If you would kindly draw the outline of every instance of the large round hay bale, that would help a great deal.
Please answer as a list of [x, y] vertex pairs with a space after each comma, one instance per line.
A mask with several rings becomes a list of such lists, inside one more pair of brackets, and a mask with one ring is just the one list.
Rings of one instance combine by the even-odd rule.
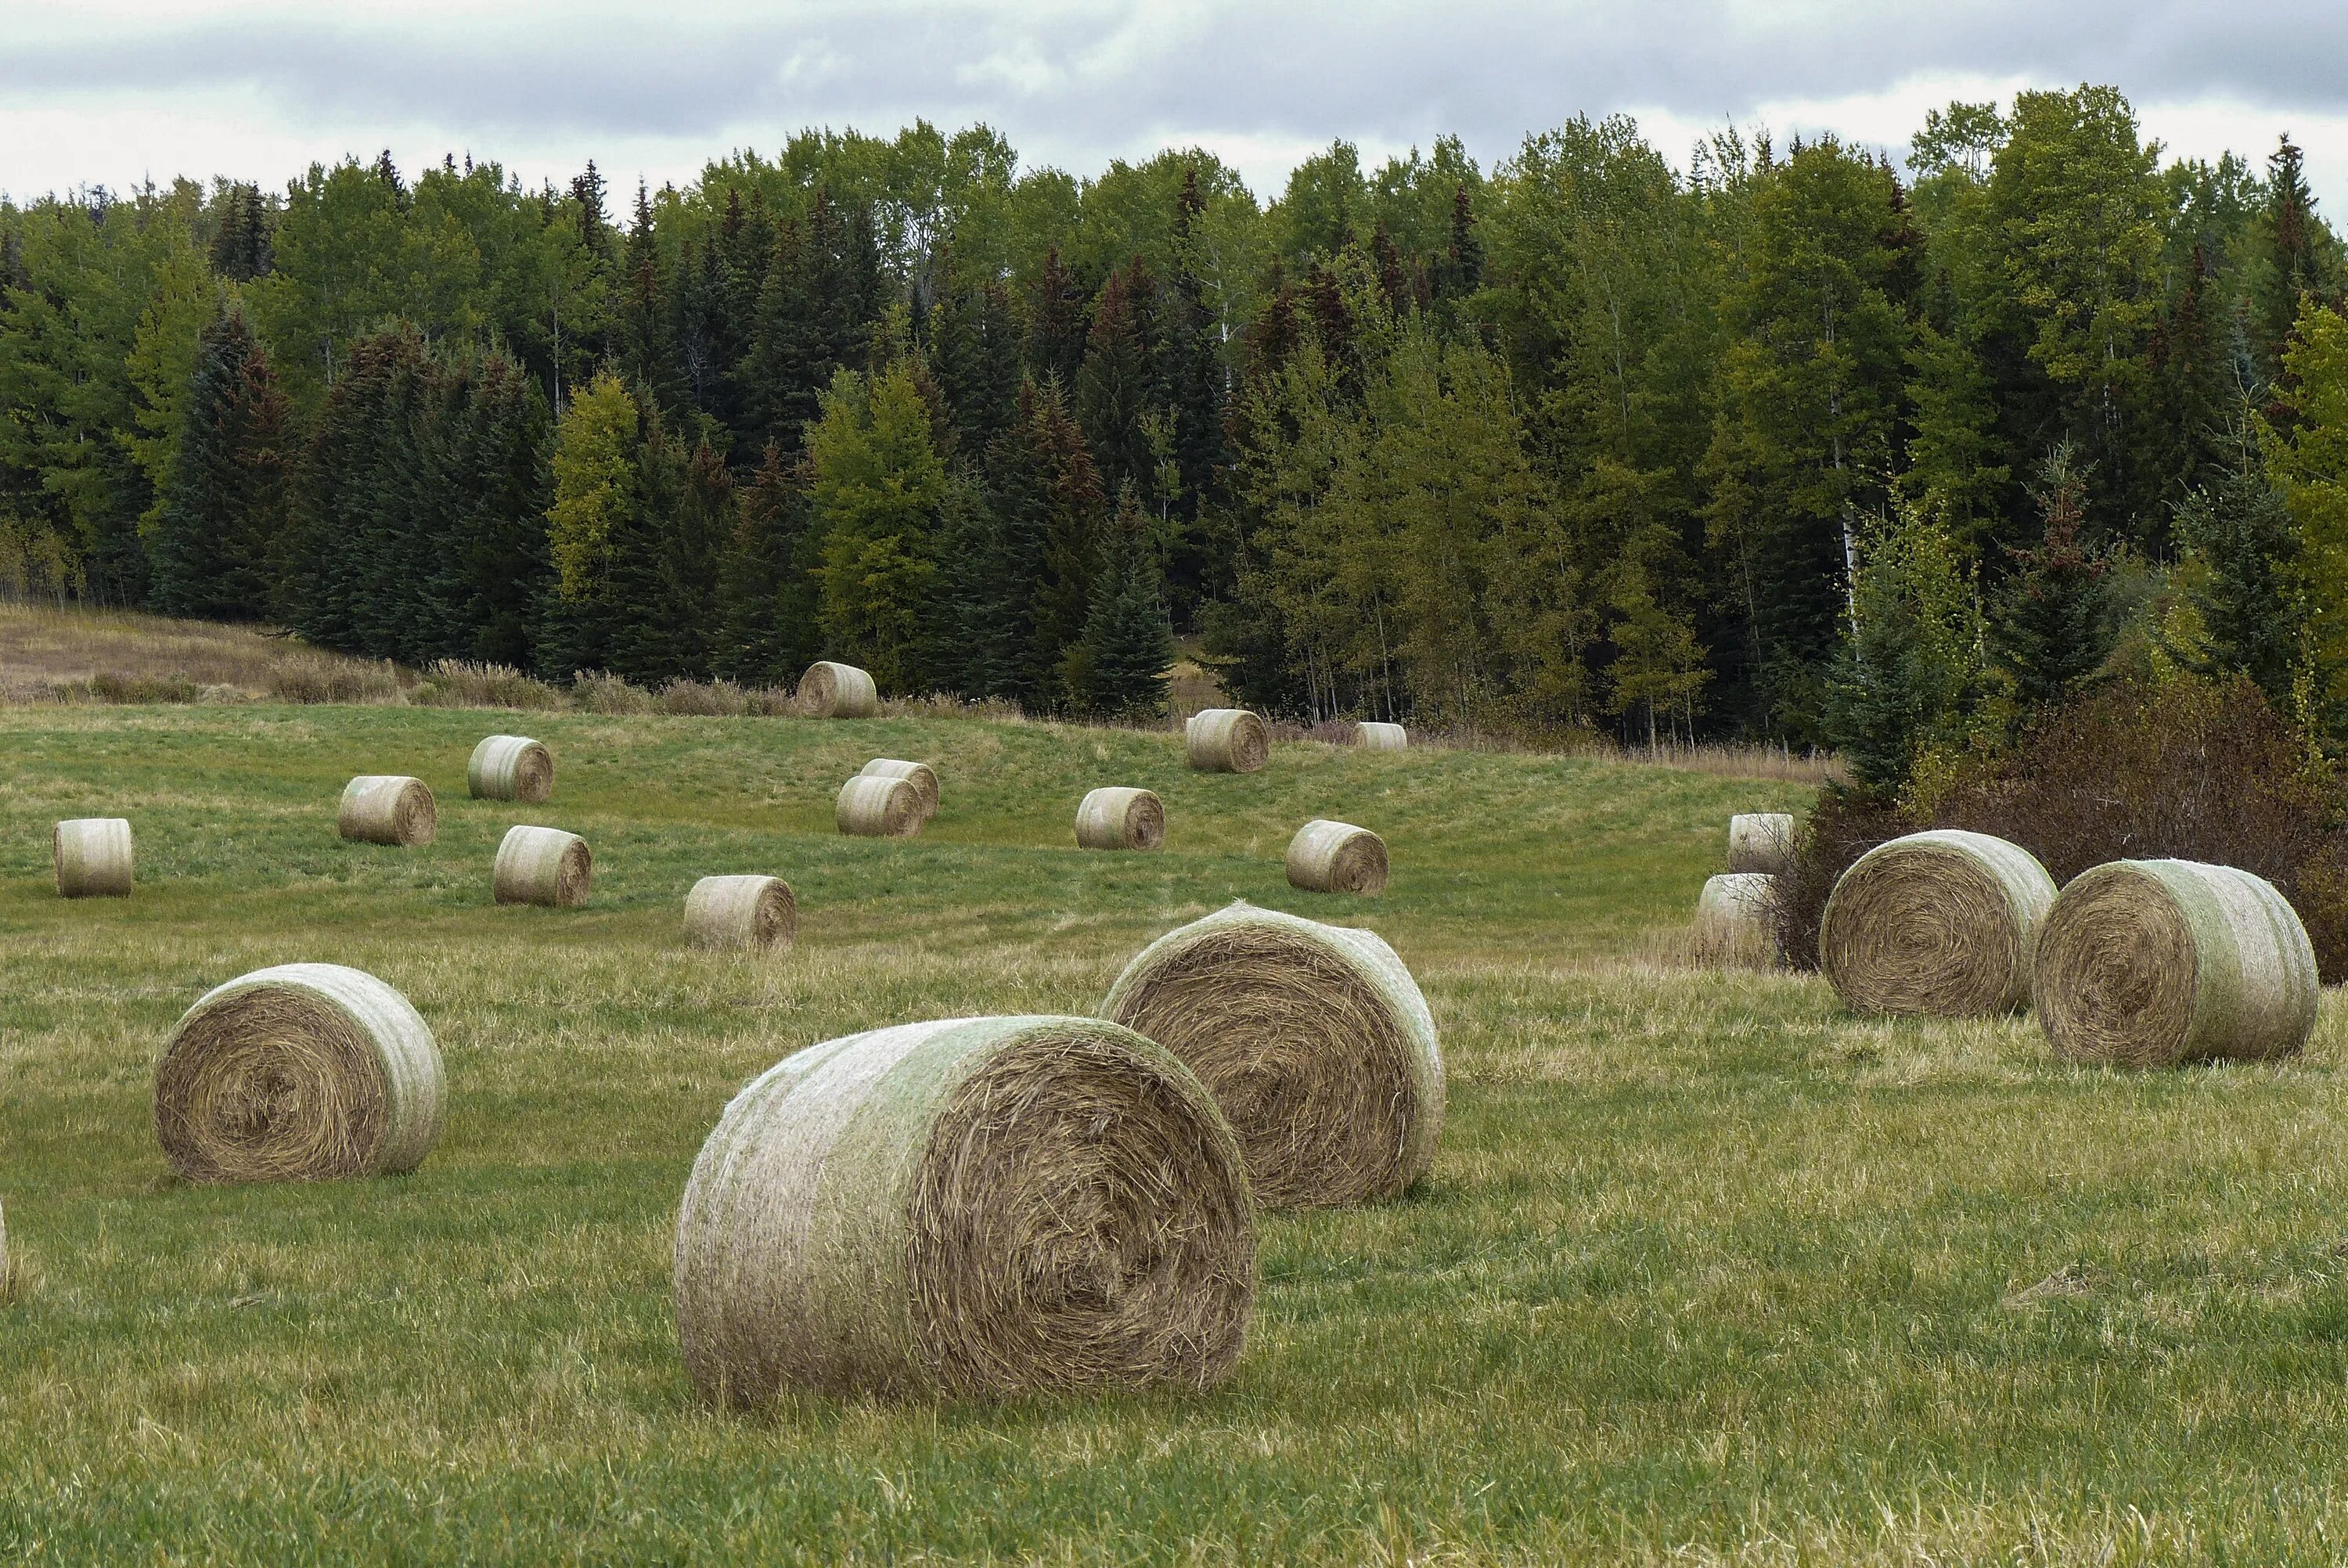
[[469, 792], [473, 798], [513, 801], [527, 804], [542, 804], [551, 797], [554, 770], [549, 748], [532, 738], [510, 735], [491, 735], [478, 743], [467, 767]]
[[1076, 837], [1080, 847], [1087, 849], [1154, 851], [1162, 847], [1165, 836], [1165, 813], [1159, 796], [1148, 789], [1121, 786], [1105, 786], [1089, 791], [1080, 804], [1076, 822]]
[[133, 840], [129, 822], [120, 818], [60, 820], [53, 825], [53, 872], [56, 892], [64, 898], [130, 896], [133, 879]]
[[1356, 748], [1375, 751], [1401, 752], [1407, 748], [1407, 735], [1405, 726], [1397, 723], [1365, 721], [1356, 723], [1354, 739]]
[[1304, 890], [1365, 895], [1383, 892], [1388, 880], [1389, 865], [1386, 848], [1379, 835], [1354, 825], [1317, 818], [1303, 825], [1293, 836], [1285, 856], [1286, 876], [1291, 885]]
[[1251, 773], [1264, 766], [1269, 758], [1270, 738], [1264, 721], [1250, 711], [1236, 709], [1210, 709], [1189, 717], [1185, 725], [1186, 756], [1189, 767], [1204, 771]]
[[2072, 1060], [2132, 1067], [2164, 1066], [2214, 1059], [2262, 1060], [2300, 1051], [2315, 1021], [2322, 987], [2306, 928], [2287, 899], [2269, 881], [2239, 868], [2170, 859], [2108, 863], [2076, 876], [2056, 897], [2039, 938], [2033, 987], [2034, 1002], [2043, 1028], [2059, 1052]]
[[1446, 1111], [1446, 1080], [1433, 1020], [1416, 981], [1391, 948], [1372, 932], [1325, 925], [1240, 903], [1161, 937], [1132, 959], [1108, 993], [1101, 1012], [1165, 1045], [1207, 1083], [1239, 1137], [1258, 1201], [1273, 1208], [1347, 1204], [1398, 1194], [1421, 1177], [1432, 1163]]
[[1101, 1020], [1013, 1016], [906, 1024], [817, 1044], [782, 1061], [735, 1097], [696, 1159], [678, 1218], [674, 1294], [685, 1359], [696, 1388], [713, 1401], [757, 1407], [788, 1387], [830, 1393], [998, 1398], [1034, 1391], [1215, 1384], [1237, 1360], [1252, 1305], [1255, 1243], [1250, 1194], [1232, 1132], [1199, 1081], [1159, 1045]]
[[935, 771], [927, 764], [894, 759], [875, 759], [867, 763], [860, 772], [859, 776], [904, 779], [913, 785], [920, 797], [924, 820], [933, 818], [938, 811], [940, 800], [940, 785]]
[[1776, 876], [1759, 873], [1733, 873], [1709, 876], [1699, 897], [1694, 925], [1697, 957], [1711, 961], [1738, 959], [1775, 961], [1779, 952]]
[[300, 963], [257, 970], [216, 988], [187, 1009], [166, 1044], [156, 1073], [155, 1119], [158, 1137], [173, 1169], [186, 1180], [209, 1183], [321, 1180], [413, 1171], [425, 1158], [441, 1126], [444, 1095], [442, 1061], [430, 1030], [399, 991], [368, 973], [337, 965]]
[[759, 875], [705, 876], [689, 891], [684, 918], [688, 939], [705, 948], [765, 950], [787, 948], [795, 940], [797, 906], [791, 888], [781, 878]]
[[422, 846], [432, 843], [437, 834], [437, 807], [429, 788], [418, 778], [396, 775], [358, 775], [347, 784], [338, 808], [338, 832], [345, 839], [404, 847]]
[[836, 820], [839, 833], [853, 835], [906, 837], [919, 834], [924, 820], [918, 790], [908, 779], [859, 774], [841, 787], [836, 801]]
[[562, 907], [582, 906], [588, 900], [592, 874], [592, 857], [586, 843], [576, 835], [545, 826], [518, 825], [510, 828], [502, 840], [493, 866], [493, 897], [496, 904], [524, 904]]
[[1728, 837], [1728, 866], [1731, 873], [1781, 875], [1792, 869], [1795, 825], [1791, 814], [1735, 814], [1730, 820]]
[[2038, 934], [2056, 892], [2052, 879], [2033, 855], [2003, 839], [1963, 830], [1940, 829], [1906, 835], [1872, 848], [1841, 875], [1825, 907], [1819, 935], [1820, 966], [1848, 1007], [1865, 1012], [1968, 1016], [2003, 1012], [2020, 1006], [2027, 998]]
[[880, 704], [876, 684], [868, 671], [855, 666], [831, 661], [816, 661], [803, 674], [797, 692], [800, 711], [808, 718], [839, 719], [873, 717], [880, 712]]

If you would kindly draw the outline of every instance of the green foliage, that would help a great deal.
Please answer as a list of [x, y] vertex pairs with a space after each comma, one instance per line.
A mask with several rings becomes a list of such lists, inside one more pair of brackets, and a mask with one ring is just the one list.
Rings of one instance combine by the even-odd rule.
[[2066, 444], [2053, 451], [2040, 466], [2036, 494], [2042, 511], [2041, 538], [2034, 548], [2012, 551], [2014, 564], [1992, 633], [2000, 666], [2020, 704], [2027, 712], [2056, 703], [2075, 692], [2102, 663], [2107, 650], [2105, 576], [2109, 562], [2083, 541], [2087, 477]]
[[1108, 531], [1082, 634], [1068, 654], [1066, 681], [1079, 712], [1140, 722], [1164, 717], [1168, 707], [1166, 675], [1174, 661], [1176, 650], [1166, 610], [1162, 567], [1150, 546], [1146, 523], [1131, 489], [1127, 489]]
[[257, 618], [276, 606], [284, 583], [280, 557], [287, 535], [291, 411], [264, 353], [240, 310], [231, 309], [209, 323], [200, 337], [182, 432], [151, 543], [155, 600], [166, 611], [181, 616], [232, 620]]
[[2306, 629], [2295, 584], [2300, 562], [2300, 533], [2289, 505], [2268, 474], [2263, 457], [2245, 434], [2238, 442], [2236, 460], [2213, 481], [2196, 488], [2178, 507], [2174, 531], [2188, 553], [2181, 579], [2198, 622], [2197, 646], [2182, 651], [2188, 667], [2211, 677], [2238, 671], [2253, 681], [2277, 712], [2291, 712]]
[[1843, 753], [1859, 784], [1879, 795], [1890, 795], [1908, 783], [1919, 759], [1931, 748], [1956, 742], [1962, 733], [1965, 703], [1980, 683], [1983, 631], [1981, 615], [1960, 554], [1944, 528], [1926, 514], [1908, 507], [1879, 526], [1861, 543], [1853, 606], [1856, 626], [1828, 689], [1825, 711], [1826, 733]]
[[947, 487], [947, 473], [932, 442], [931, 412], [908, 365], [901, 364], [870, 378], [841, 369], [823, 399], [823, 417], [809, 432], [808, 449], [811, 528], [819, 549], [818, 623], [826, 651], [868, 669], [885, 692], [920, 690], [928, 674], [922, 655]]

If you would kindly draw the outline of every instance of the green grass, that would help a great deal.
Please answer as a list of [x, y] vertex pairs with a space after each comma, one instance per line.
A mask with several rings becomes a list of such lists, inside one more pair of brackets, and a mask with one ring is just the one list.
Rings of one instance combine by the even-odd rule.
[[[1382, 758], [1293, 744], [1244, 779], [1183, 772], [1173, 736], [962, 722], [528, 717], [559, 759], [556, 802], [522, 809], [463, 797], [470, 743], [516, 716], [412, 708], [0, 709], [0, 1198], [28, 1277], [0, 1312], [0, 1559], [39, 1562], [1043, 1561], [2332, 1562], [2348, 1537], [2348, 1125], [2341, 1115], [2342, 1015], [2333, 1000], [2303, 1062], [2129, 1078], [2057, 1066], [2027, 1021], [1895, 1026], [1843, 1016], [1814, 979], [1680, 971], [1653, 961], [1718, 859], [1729, 812], [1797, 805], [1798, 786], [1604, 763], [1425, 751]], [[908, 1408], [808, 1400], [751, 1420], [698, 1408], [676, 1356], [665, 1276], [673, 1209], [698, 1144], [742, 1081], [807, 1042], [892, 1021], [969, 1012], [1086, 1009], [1146, 938], [1234, 897], [1375, 926], [1418, 971], [1445, 1036], [1453, 1114], [1431, 1181], [1398, 1204], [1264, 1222], [1259, 1317], [1236, 1378], [1213, 1395]], [[413, 1178], [299, 1188], [193, 1189], [170, 1179], [150, 1132], [150, 1067], [163, 1033], [201, 989], [254, 966], [306, 958], [357, 964], [406, 990], [440, 1035], [454, 1105], [438, 1149]], [[779, 873], [801, 900], [800, 946], [772, 963], [681, 948], [682, 895], [701, 873]], [[593, 906], [572, 913], [489, 907], [493, 845], [517, 819], [578, 829], [597, 855]], [[934, 760], [947, 788], [943, 815], [911, 844], [839, 839], [831, 791], [872, 754]], [[1379, 828], [1396, 866], [1385, 898], [1342, 902], [1287, 889], [1279, 851], [1313, 814]], [[47, 888], [47, 823], [98, 813], [134, 819], [141, 886], [129, 902], [59, 902]], [[332, 828], [341, 783], [374, 771], [419, 773], [440, 797], [440, 841], [421, 853], [342, 845]], [[1076, 799], [1102, 782], [1145, 783], [1168, 801], [1171, 847], [1159, 856], [1082, 855], [1071, 846]]]

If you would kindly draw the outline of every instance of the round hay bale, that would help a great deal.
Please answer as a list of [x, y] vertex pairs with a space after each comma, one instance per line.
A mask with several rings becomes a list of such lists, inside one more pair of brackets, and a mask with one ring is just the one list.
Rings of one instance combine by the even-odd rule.
[[1076, 843], [1085, 849], [1155, 851], [1163, 847], [1165, 836], [1165, 813], [1159, 798], [1150, 790], [1123, 786], [1108, 786], [1092, 789], [1083, 799], [1076, 821]]
[[1446, 1112], [1445, 1075], [1435, 1027], [1422, 994], [1396, 954], [1373, 932], [1325, 925], [1240, 903], [1159, 938], [1128, 964], [1102, 1004], [1103, 1014], [1160, 1042], [1200, 1077], [1233, 1125], [1259, 1203], [1279, 1208], [1348, 1204], [1398, 1194], [1425, 1174], [1432, 1163]]
[[2216, 1059], [2255, 1061], [2297, 1053], [2316, 1020], [2321, 987], [2309, 935], [2287, 899], [2269, 881], [2239, 868], [2170, 859], [2108, 863], [2076, 876], [2056, 897], [2040, 936], [2032, 989], [2041, 1025], [2059, 1053], [2076, 1061], [2152, 1068]]
[[904, 779], [914, 786], [921, 799], [922, 815], [925, 821], [936, 816], [940, 801], [940, 784], [935, 772], [926, 764], [893, 759], [875, 759], [867, 763], [860, 772], [859, 776]]
[[57, 892], [62, 897], [129, 897], [133, 889], [133, 840], [129, 822], [120, 818], [60, 820], [53, 825], [53, 875]]
[[1035, 1391], [1215, 1384], [1237, 1361], [1253, 1302], [1255, 1243], [1251, 1204], [1233, 1133], [1195, 1078], [1158, 1044], [1098, 1019], [1011, 1016], [904, 1024], [818, 1044], [783, 1060], [735, 1097], [698, 1155], [677, 1218], [674, 1291], [684, 1357], [695, 1387], [713, 1402], [758, 1407], [788, 1387], [829, 1393], [998, 1398]]
[[877, 689], [871, 675], [859, 667], [830, 661], [816, 661], [803, 675], [797, 691], [800, 709], [807, 717], [827, 719], [875, 717], [880, 710]]
[[1780, 950], [1776, 934], [1777, 897], [1775, 876], [1758, 873], [1733, 873], [1709, 876], [1700, 895], [1694, 924], [1698, 957], [1715, 961], [1742, 956], [1776, 960]]
[[1305, 823], [1292, 837], [1284, 860], [1289, 884], [1303, 890], [1365, 895], [1380, 894], [1388, 883], [1388, 854], [1381, 837], [1369, 830], [1333, 820], [1317, 819]]
[[1396, 723], [1365, 721], [1356, 724], [1354, 740], [1356, 748], [1374, 751], [1398, 752], [1407, 749], [1407, 735], [1405, 726]]
[[1791, 814], [1735, 814], [1730, 820], [1728, 838], [1728, 866], [1731, 873], [1780, 875], [1792, 869], [1795, 824]]
[[509, 735], [490, 735], [478, 743], [471, 755], [468, 770], [469, 793], [473, 798], [514, 801], [526, 804], [541, 804], [551, 797], [554, 770], [550, 751], [534, 738]]
[[404, 847], [431, 845], [437, 834], [437, 806], [429, 788], [418, 778], [396, 775], [358, 775], [348, 783], [341, 799], [337, 824], [339, 835], [349, 840]]
[[777, 949], [788, 948], [795, 939], [797, 912], [794, 895], [786, 881], [767, 875], [705, 876], [689, 891], [684, 919], [688, 938], [696, 945], [715, 948]]
[[172, 1169], [187, 1181], [207, 1183], [327, 1180], [413, 1171], [429, 1152], [442, 1123], [444, 1091], [442, 1061], [430, 1030], [400, 992], [368, 973], [337, 965], [300, 963], [257, 970], [212, 989], [188, 1009], [167, 1041], [156, 1074], [155, 1122], [159, 1139]]
[[526, 904], [561, 907], [579, 907], [588, 900], [592, 873], [592, 856], [584, 840], [573, 834], [544, 826], [517, 825], [509, 830], [500, 844], [493, 867], [493, 897], [496, 904]]
[[1197, 770], [1246, 774], [1260, 770], [1269, 759], [1270, 737], [1265, 723], [1252, 712], [1237, 709], [1209, 709], [1189, 718], [1185, 726], [1187, 764]]
[[918, 791], [909, 779], [859, 774], [847, 782], [839, 791], [836, 804], [836, 818], [839, 833], [853, 835], [907, 837], [919, 834], [924, 820]]
[[2012, 1010], [2027, 999], [2038, 933], [2056, 893], [2050, 876], [2030, 853], [2001, 838], [1963, 830], [1941, 829], [1914, 834], [1877, 845], [1842, 873], [1825, 907], [1819, 935], [1820, 966], [1847, 1006], [1859, 1011], [1903, 1015], [1974, 1016]]

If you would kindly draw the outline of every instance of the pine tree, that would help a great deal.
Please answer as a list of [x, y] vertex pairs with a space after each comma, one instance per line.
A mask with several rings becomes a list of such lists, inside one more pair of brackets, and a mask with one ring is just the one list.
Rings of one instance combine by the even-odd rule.
[[789, 684], [817, 655], [813, 586], [798, 548], [808, 524], [806, 487], [801, 475], [785, 466], [780, 446], [769, 442], [751, 482], [737, 491], [737, 517], [720, 565], [719, 597], [723, 634], [713, 661], [718, 674], [750, 684]]
[[2055, 448], [2041, 466], [2037, 493], [2043, 518], [2041, 540], [2034, 548], [2010, 550], [2014, 568], [1993, 632], [2002, 665], [2024, 711], [2054, 703], [2073, 692], [2102, 662], [2108, 650], [2104, 623], [2108, 559], [2086, 548], [2080, 537], [2087, 514], [2086, 474], [2067, 444]]
[[976, 464], [1015, 419], [1021, 374], [1019, 345], [1008, 294], [991, 278], [971, 287], [954, 287], [950, 284], [932, 312], [929, 363], [950, 415], [956, 454]]
[[1068, 659], [1067, 683], [1080, 709], [1097, 715], [1138, 720], [1163, 717], [1168, 708], [1166, 675], [1176, 658], [1162, 588], [1162, 569], [1148, 542], [1148, 524], [1129, 487], [1121, 492], [1117, 514], [1110, 528], [1080, 640]]
[[195, 375], [186, 404], [187, 423], [152, 542], [152, 591], [159, 608], [174, 615], [225, 620], [255, 620], [279, 608], [280, 556], [286, 545], [287, 487], [291, 408], [241, 310], [231, 308], [207, 325], [200, 341]]
[[1114, 489], [1130, 485], [1146, 496], [1153, 491], [1155, 459], [1145, 422], [1166, 401], [1161, 372], [1163, 351], [1155, 281], [1138, 252], [1125, 268], [1109, 276], [1097, 302], [1083, 364], [1077, 374], [1070, 401], [1107, 487]]
[[2281, 372], [2281, 357], [2299, 314], [2302, 297], [2322, 287], [2322, 271], [2318, 236], [2325, 233], [2313, 212], [2314, 199], [2304, 177], [2302, 150], [2285, 134], [2269, 159], [2265, 210], [2260, 233], [2260, 251], [2253, 274], [2250, 313], [2259, 371], [2270, 384]]
[[2175, 533], [2188, 553], [2187, 569], [2178, 575], [2199, 623], [2199, 647], [2182, 651], [2186, 664], [2209, 676], [2248, 673], [2281, 713], [2296, 708], [2292, 686], [2306, 623], [2292, 586], [2300, 550], [2300, 531], [2283, 495], [2275, 487], [2246, 428], [2236, 432], [2233, 459], [2185, 497], [2176, 509]]
[[678, 306], [662, 268], [647, 189], [640, 180], [632, 226], [625, 243], [623, 265], [627, 282], [615, 336], [621, 373], [633, 384], [649, 393], [664, 409], [677, 411], [688, 403], [687, 379], [677, 351]]
[[1430, 282], [1432, 297], [1437, 302], [1455, 302], [1471, 295], [1483, 285], [1485, 262], [1482, 245], [1476, 233], [1476, 218], [1468, 189], [1463, 181], [1456, 186], [1451, 207], [1448, 244], [1434, 267]]
[[1065, 392], [1074, 386], [1084, 358], [1091, 324], [1083, 289], [1065, 263], [1057, 244], [1049, 247], [1028, 297], [1026, 364], [1037, 382], [1056, 382]]
[[1952, 741], [1979, 679], [1976, 655], [1981, 633], [1955, 548], [1945, 531], [1930, 518], [1911, 508], [1863, 545], [1855, 593], [1856, 629], [1837, 662], [1825, 702], [1826, 733], [1845, 757], [1860, 789], [1879, 795], [1892, 794], [1908, 784], [1917, 762], [1928, 750]]
[[232, 182], [221, 198], [220, 226], [215, 234], [209, 252], [214, 273], [240, 283], [249, 282], [268, 273], [271, 264], [269, 217], [256, 185]]

